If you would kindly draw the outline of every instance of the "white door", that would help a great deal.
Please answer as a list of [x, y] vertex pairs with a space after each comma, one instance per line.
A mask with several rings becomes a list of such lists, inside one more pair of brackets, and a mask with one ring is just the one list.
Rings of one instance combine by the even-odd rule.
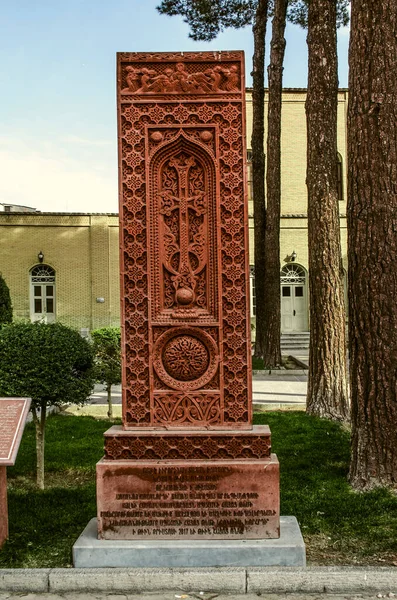
[[296, 332], [308, 330], [307, 306], [306, 279], [306, 272], [302, 266], [295, 264], [289, 264], [284, 267], [281, 272], [281, 332]]
[[54, 285], [36, 283], [33, 286], [33, 301], [32, 320], [36, 321], [40, 320], [49, 323], [55, 321], [55, 308]]
[[288, 284], [283, 284], [281, 291], [281, 330], [284, 332], [307, 331], [307, 311], [304, 285]]

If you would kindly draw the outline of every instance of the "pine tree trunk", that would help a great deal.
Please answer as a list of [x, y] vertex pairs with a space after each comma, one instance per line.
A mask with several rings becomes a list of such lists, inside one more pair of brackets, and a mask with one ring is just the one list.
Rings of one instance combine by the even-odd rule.
[[349, 62], [348, 152], [349, 164], [348, 191], [349, 325], [350, 370], [352, 411], [352, 453], [349, 479], [356, 489], [370, 489], [377, 485], [397, 485], [397, 307], [397, 118], [397, 4], [395, 0], [352, 0], [352, 8]]
[[42, 401], [40, 413], [39, 415], [35, 408], [32, 409], [33, 420], [35, 425], [36, 439], [36, 483], [39, 489], [44, 489], [45, 485], [45, 471], [44, 467], [45, 445], [45, 434], [46, 412], [46, 403]]
[[113, 418], [113, 409], [111, 391], [112, 386], [111, 384], [107, 384], [106, 388], [107, 394], [108, 411], [107, 414], [108, 418], [111, 419]]
[[253, 124], [251, 144], [252, 148], [252, 185], [254, 216], [255, 273], [256, 305], [255, 356], [263, 357], [265, 332], [264, 315], [264, 304], [265, 292], [264, 283], [265, 261], [265, 246], [264, 241], [266, 217], [265, 196], [265, 166], [264, 143], [264, 107], [265, 41], [268, 10], [268, 0], [258, 0], [258, 2], [253, 30], [254, 38], [253, 72], [253, 90], [252, 94], [253, 112]]
[[275, 12], [272, 24], [272, 33], [270, 63], [268, 69], [269, 91], [267, 144], [267, 171], [266, 176], [267, 190], [265, 241], [265, 264], [264, 327], [264, 350], [263, 359], [266, 367], [275, 367], [281, 364], [280, 338], [281, 324], [280, 293], [280, 217], [281, 195], [281, 121], [282, 99], [282, 80], [284, 56], [286, 42], [284, 37], [286, 21], [287, 0], [275, 0]]
[[310, 339], [307, 413], [338, 420], [346, 419], [348, 415], [348, 397], [346, 375], [345, 316], [338, 205], [336, 160], [337, 156], [337, 99], [338, 87], [336, 31], [336, 0], [312, 0], [309, 4], [308, 34], [309, 64], [308, 88], [306, 105], [308, 145], [307, 181], [308, 193], [308, 225], [310, 304]]

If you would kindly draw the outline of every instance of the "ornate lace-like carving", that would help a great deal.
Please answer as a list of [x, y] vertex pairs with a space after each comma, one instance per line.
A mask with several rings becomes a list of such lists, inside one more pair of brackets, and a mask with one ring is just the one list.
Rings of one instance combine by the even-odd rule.
[[218, 350], [215, 340], [206, 332], [201, 329], [190, 327], [167, 329], [156, 341], [153, 351], [153, 363], [155, 370], [161, 381], [172, 388], [185, 391], [194, 390], [205, 387], [215, 374], [218, 367]]
[[[241, 92], [233, 92], [226, 71], [242, 57], [237, 53], [221, 53], [228, 62], [212, 63], [205, 54], [187, 54], [181, 59], [174, 54], [120, 55], [121, 88], [129, 91], [119, 97], [122, 200], [121, 210], [123, 311], [125, 326], [125, 365], [127, 385], [124, 401], [125, 423], [127, 427], [160, 423], [154, 409], [161, 390], [175, 399], [174, 406], [183, 398], [193, 407], [195, 398], [201, 397], [200, 390], [209, 390], [221, 398], [218, 423], [223, 426], [247, 425], [250, 417], [248, 390], [250, 353], [246, 254], [248, 250], [244, 221], [243, 158], [244, 153]], [[177, 328], [188, 323], [192, 329], [205, 332], [223, 327], [221, 348], [217, 332], [209, 334], [213, 342], [206, 346], [212, 371], [192, 380], [178, 381], [167, 373], [161, 353], [149, 354], [149, 344], [155, 344], [164, 332], [163, 326]], [[207, 92], [194, 102], [192, 96], [197, 95], [200, 81], [204, 84], [217, 64], [224, 70], [217, 91]], [[167, 78], [156, 79], [168, 68], [172, 70], [175, 91], [164, 93], [159, 100], [154, 89], [143, 93], [137, 91], [144, 86], [158, 85]], [[222, 390], [217, 360], [221, 350], [225, 386]], [[164, 250], [160, 273], [158, 259], [159, 239]], [[179, 422], [190, 424], [190, 407]], [[153, 325], [149, 326], [149, 293]], [[181, 213], [185, 210], [184, 223], [182, 228]], [[131, 74], [131, 83], [126, 81], [127, 72]], [[183, 63], [183, 68], [177, 69], [176, 62]], [[143, 73], [143, 67], [154, 72]], [[200, 414], [206, 414], [203, 403]], [[176, 391], [173, 397], [170, 388]]]

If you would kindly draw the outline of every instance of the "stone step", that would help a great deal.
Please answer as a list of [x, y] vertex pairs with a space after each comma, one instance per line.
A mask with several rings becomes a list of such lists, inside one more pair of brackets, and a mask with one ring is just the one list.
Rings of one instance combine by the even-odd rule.
[[308, 349], [310, 341], [310, 332], [294, 332], [292, 333], [283, 333], [281, 336], [281, 350], [284, 351], [289, 349], [293, 350], [302, 349]]

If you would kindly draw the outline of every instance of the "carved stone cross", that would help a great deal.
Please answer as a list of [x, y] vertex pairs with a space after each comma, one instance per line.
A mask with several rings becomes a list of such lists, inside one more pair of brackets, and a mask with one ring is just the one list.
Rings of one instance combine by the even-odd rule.
[[177, 174], [177, 181], [174, 182], [178, 195], [174, 196], [171, 189], [165, 189], [160, 192], [162, 203], [160, 212], [168, 216], [175, 210], [179, 211], [179, 244], [171, 244], [171, 249], [165, 248], [167, 256], [171, 259], [175, 252], [179, 252], [179, 260], [178, 269], [173, 268], [171, 260], [167, 260], [167, 266], [173, 273], [172, 280], [176, 292], [175, 296], [178, 304], [185, 305], [191, 304], [195, 297], [195, 290], [197, 281], [196, 272], [202, 268], [201, 260], [196, 268], [192, 268], [189, 252], [198, 248], [191, 248], [197, 239], [191, 240], [189, 222], [189, 209], [197, 215], [202, 215], [206, 207], [204, 190], [191, 190], [197, 192], [193, 195], [189, 195], [189, 187], [194, 187], [194, 183], [189, 178], [191, 168], [196, 166], [196, 159], [192, 156], [181, 155], [173, 158], [168, 162], [169, 167], [174, 168]]

